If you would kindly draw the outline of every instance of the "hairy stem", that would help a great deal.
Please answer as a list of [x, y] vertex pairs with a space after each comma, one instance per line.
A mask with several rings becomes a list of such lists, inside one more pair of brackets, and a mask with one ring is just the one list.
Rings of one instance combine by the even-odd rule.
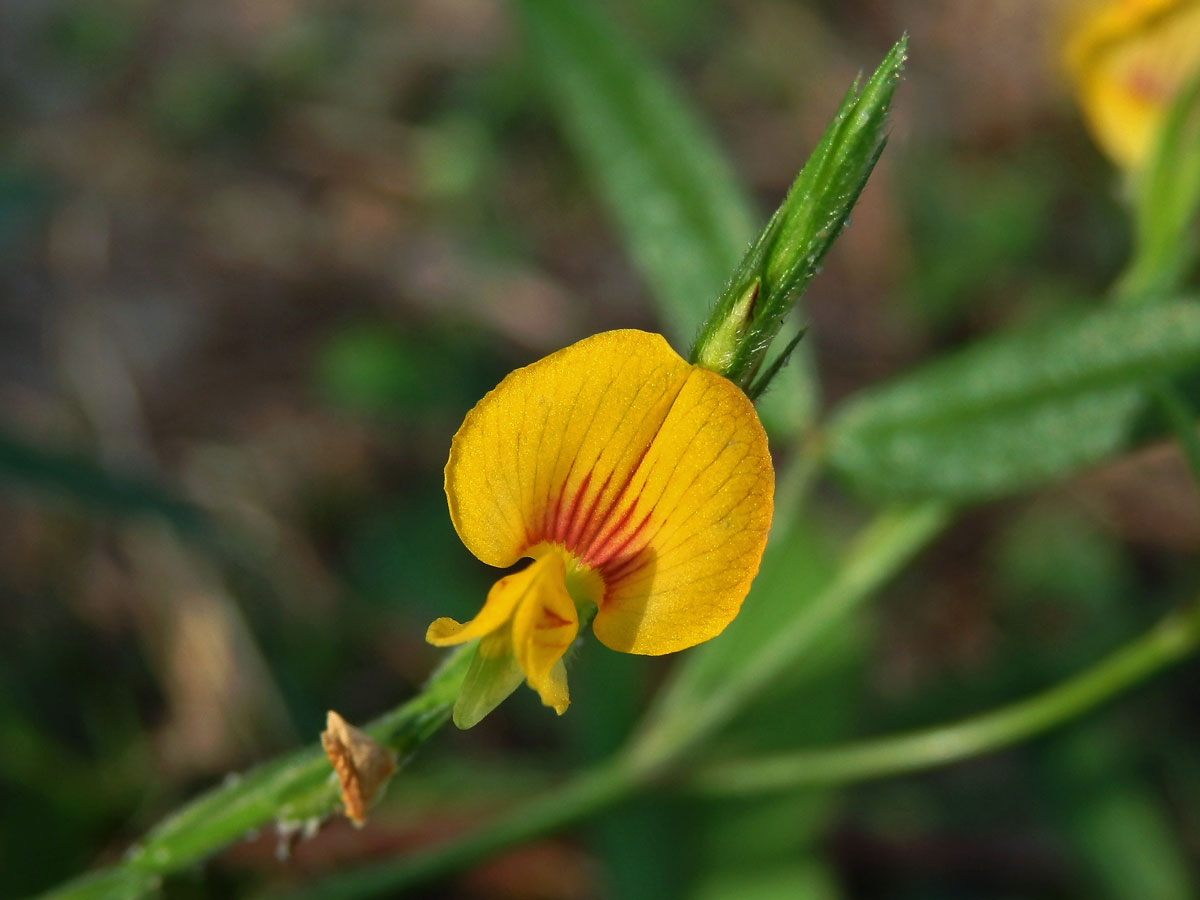
[[[560, 788], [538, 796], [471, 833], [412, 857], [361, 868], [314, 884], [289, 898], [312, 900], [389, 896], [403, 889], [459, 871], [509, 847], [576, 822], [615, 804], [667, 775], [698, 742], [715, 731], [824, 635], [829, 626], [848, 614], [906, 564], [948, 522], [949, 512], [944, 506], [931, 504], [882, 513], [857, 537], [835, 579], [791, 625], [780, 632], [746, 668], [732, 675], [724, 690], [706, 696], [699, 710], [688, 696], [677, 707], [668, 696], [656, 708], [664, 710], [626, 751], [601, 767], [584, 773]], [[679, 708], [688, 710], [684, 716], [673, 715]]]
[[[1036, 696], [992, 712], [938, 728], [818, 750], [710, 765], [675, 781], [680, 787], [712, 795], [749, 795], [804, 786], [848, 783], [902, 774], [947, 764], [1008, 746], [1076, 718], [1194, 653], [1200, 645], [1200, 605], [1171, 615], [1148, 632], [1081, 673]], [[479, 829], [426, 852], [330, 878], [289, 896], [289, 900], [349, 900], [390, 895], [462, 870], [502, 850], [584, 819], [652, 784], [664, 771], [661, 760], [652, 768], [627, 755], [577, 777], [563, 787], [537, 797]]]
[[[338, 809], [339, 790], [321, 746], [305, 748], [263, 765], [243, 775], [232, 776], [221, 785], [195, 799], [155, 827], [129, 853], [121, 864], [90, 874], [46, 893], [41, 900], [58, 900], [113, 896], [110, 884], [142, 886], [117, 896], [139, 897], [155, 884], [154, 876], [166, 875], [197, 863], [256, 828], [274, 821], [286, 826], [324, 817]], [[451, 653], [418, 695], [373, 722], [365, 729], [373, 738], [396, 752], [401, 762], [446, 723], [474, 648], [473, 643]]]

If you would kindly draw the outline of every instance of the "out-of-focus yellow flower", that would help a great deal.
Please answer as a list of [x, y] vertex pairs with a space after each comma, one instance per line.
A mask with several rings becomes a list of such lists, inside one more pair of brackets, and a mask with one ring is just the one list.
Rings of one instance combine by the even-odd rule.
[[1082, 8], [1066, 43], [1065, 58], [1083, 110], [1094, 137], [1115, 162], [1129, 170], [1141, 166], [1151, 150], [1164, 117], [1179, 89], [1200, 67], [1200, 2], [1196, 0], [1093, 0]]
[[[524, 679], [560, 715], [570, 702], [562, 657], [577, 636], [582, 618], [594, 611], [593, 632], [604, 645], [622, 652], [657, 655], [684, 649], [714, 637], [735, 617], [757, 571], [772, 517], [774, 476], [763, 429], [747, 396], [726, 378], [683, 361], [659, 335], [624, 329], [593, 336], [510, 374], [468, 414], [453, 441], [444, 479], [452, 522], [467, 548], [489, 566], [508, 567], [527, 557], [534, 562], [494, 584], [479, 615], [465, 625], [440, 617], [429, 628], [426, 640], [441, 647], [481, 638], [477, 658], [493, 666], [488, 675], [468, 674], [464, 692], [488, 695], [455, 721], [471, 725]], [[503, 683], [480, 687], [481, 678]]]

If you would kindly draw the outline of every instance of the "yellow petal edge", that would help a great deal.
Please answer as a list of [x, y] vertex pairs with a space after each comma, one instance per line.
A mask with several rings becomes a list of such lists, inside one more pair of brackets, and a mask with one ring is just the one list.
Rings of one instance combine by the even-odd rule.
[[[560, 557], [566, 570], [597, 577], [595, 633], [610, 649], [651, 656], [680, 650], [714, 637], [734, 618], [758, 569], [771, 520], [774, 477], [765, 435], [751, 403], [735, 385], [713, 372], [688, 364], [658, 335], [624, 329], [595, 335], [510, 374], [468, 414], [452, 443], [444, 480], [452, 521], [467, 548], [487, 564], [505, 568], [532, 554], [544, 570], [548, 557]], [[553, 656], [566, 631], [539, 650], [529, 636], [553, 630], [575, 606], [547, 588], [536, 604], [513, 598], [497, 584], [476, 620], [463, 627], [442, 619], [429, 628], [432, 643], [467, 640], [511, 622], [513, 649], [529, 682], [547, 702], [558, 696], [561, 655]]]

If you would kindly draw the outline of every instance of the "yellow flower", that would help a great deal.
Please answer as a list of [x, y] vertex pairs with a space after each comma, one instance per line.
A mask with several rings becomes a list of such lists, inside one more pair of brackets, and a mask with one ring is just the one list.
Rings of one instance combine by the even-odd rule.
[[1133, 169], [1142, 165], [1153, 148], [1158, 131], [1174, 97], [1190, 77], [1200, 69], [1200, 3], [1195, 0], [1092, 0], [1069, 36], [1065, 52], [1067, 67], [1074, 81], [1079, 101], [1095, 139], [1110, 157], [1122, 167]]
[[593, 633], [609, 649], [653, 656], [685, 649], [718, 635], [737, 613], [759, 565], [771, 519], [774, 476], [763, 430], [750, 401], [730, 380], [680, 359], [661, 336], [625, 329], [595, 335], [510, 374], [468, 414], [453, 441], [444, 477], [452, 522], [466, 547], [484, 563], [506, 569], [526, 557], [534, 562], [494, 584], [481, 611], [466, 625], [441, 617], [428, 628], [427, 641], [441, 647], [481, 639], [454, 716], [461, 728], [474, 724], [524, 679], [560, 715], [570, 702], [562, 657], [576, 638], [582, 620], [594, 610]]

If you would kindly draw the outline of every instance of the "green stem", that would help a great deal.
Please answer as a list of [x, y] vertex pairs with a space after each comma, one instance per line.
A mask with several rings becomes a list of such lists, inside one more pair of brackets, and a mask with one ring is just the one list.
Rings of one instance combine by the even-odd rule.
[[345, 900], [381, 896], [398, 896], [404, 890], [462, 870], [498, 852], [587, 817], [624, 799], [646, 783], [648, 774], [618, 759], [580, 774], [559, 788], [542, 794], [477, 830], [419, 855], [362, 868], [331, 877], [286, 895], [291, 900]]
[[[928, 504], [881, 514], [857, 537], [837, 577], [791, 625], [781, 631], [745, 669], [732, 676], [724, 690], [706, 697], [698, 712], [687, 696], [676, 706], [679, 691], [665, 691], [655, 709], [664, 710], [626, 751], [601, 768], [587, 772], [557, 790], [547, 792], [472, 833], [413, 857], [360, 869], [322, 881], [289, 898], [312, 900], [382, 896], [461, 870], [513, 845], [563, 827], [618, 802], [639, 788], [654, 782], [704, 737], [716, 730], [825, 633], [825, 629], [875, 591], [939, 531], [950, 515], [942, 505]], [[677, 709], [688, 709], [685, 715], [673, 715]]]
[[700, 705], [681, 695], [687, 689], [679, 682], [661, 693], [646, 728], [634, 741], [632, 754], [639, 764], [654, 768], [698, 745], [725, 725], [737, 712], [767, 689], [778, 675], [814, 646], [834, 623], [842, 619], [889, 579], [941, 530], [949, 519], [949, 509], [940, 503], [928, 503], [881, 513], [855, 540], [832, 582], [810, 603], [805, 612], [784, 625], [744, 667], [733, 673], [721, 687], [707, 694]]
[[689, 786], [708, 794], [739, 795], [779, 791], [804, 786], [856, 782], [931, 768], [1003, 748], [1060, 725], [1083, 714], [1161, 670], [1186, 658], [1200, 646], [1200, 606], [1185, 613], [1173, 613], [1136, 641], [1127, 644], [1087, 670], [1038, 695], [991, 712], [932, 729], [804, 752], [779, 754], [706, 766], [687, 781]]
[[[221, 786], [201, 795], [155, 827], [118, 866], [95, 872], [46, 893], [41, 900], [106, 896], [105, 884], [154, 884], [154, 878], [194, 865], [252, 830], [271, 822], [296, 825], [332, 814], [340, 803], [340, 792], [322, 748], [318, 745], [299, 750], [242, 775], [231, 777]], [[373, 722], [365, 730], [378, 742], [396, 752], [402, 762], [447, 722], [474, 648], [473, 643], [451, 653], [420, 694]], [[123, 896], [134, 897], [141, 895], [131, 890]]]
[[[930, 768], [1005, 747], [1081, 715], [1193, 653], [1200, 645], [1200, 606], [1185, 613], [1172, 614], [1144, 636], [1118, 650], [1088, 670], [1039, 695], [1000, 710], [930, 730], [797, 754], [789, 754], [710, 766], [680, 782], [684, 787], [715, 795], [743, 795], [800, 787], [855, 782]], [[619, 802], [637, 790], [653, 783], [662, 770], [627, 754], [598, 769], [583, 774], [560, 789], [543, 794], [476, 831], [416, 856], [361, 869], [327, 879], [287, 897], [291, 900], [347, 900], [388, 895], [458, 872], [504, 849], [561, 828]]]

